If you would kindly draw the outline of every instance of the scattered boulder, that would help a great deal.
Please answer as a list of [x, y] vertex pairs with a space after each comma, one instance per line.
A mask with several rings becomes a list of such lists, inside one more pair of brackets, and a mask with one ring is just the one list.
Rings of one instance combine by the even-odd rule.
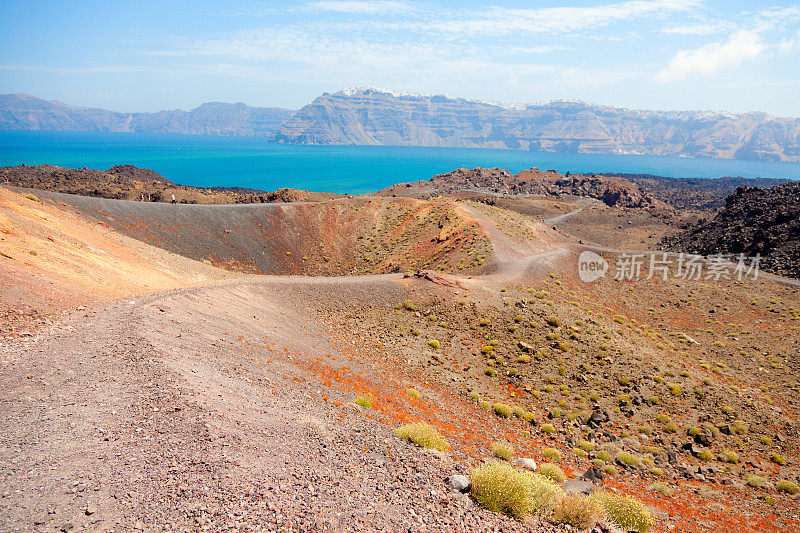
[[604, 474], [603, 470], [596, 466], [591, 466], [581, 477], [581, 479], [588, 481], [594, 484], [598, 484], [603, 482]]
[[449, 487], [456, 491], [461, 492], [466, 492], [469, 488], [470, 484], [469, 479], [465, 476], [461, 474], [453, 474], [447, 478], [447, 483]]
[[537, 468], [537, 463], [533, 459], [527, 458], [514, 458], [511, 463], [514, 465], [530, 471], [535, 471]]

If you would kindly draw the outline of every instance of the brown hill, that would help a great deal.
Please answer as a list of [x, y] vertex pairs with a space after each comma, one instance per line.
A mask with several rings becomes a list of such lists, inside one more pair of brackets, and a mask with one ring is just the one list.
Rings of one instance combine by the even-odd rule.
[[451, 194], [460, 191], [472, 191], [503, 195], [538, 195], [558, 197], [564, 195], [595, 198], [610, 206], [648, 208], [665, 208], [669, 207], [666, 203], [645, 192], [637, 185], [623, 178], [614, 176], [560, 174], [554, 170], [542, 171], [536, 168], [525, 170], [517, 174], [512, 174], [508, 170], [496, 168], [482, 168], [466, 169], [462, 168], [438, 175], [426, 181], [393, 185], [377, 193], [386, 196], [402, 196], [421, 197]]
[[154, 171], [129, 165], [116, 165], [105, 171], [85, 168], [75, 169], [44, 164], [46, 165], [24, 165], [0, 168], [0, 176], [7, 177], [12, 186], [103, 198], [156, 202], [169, 202], [174, 194], [177, 203], [202, 204], [224, 204], [317, 201], [340, 197], [336, 194], [310, 192], [293, 189], [281, 189], [271, 192], [235, 187], [195, 187], [176, 184]]

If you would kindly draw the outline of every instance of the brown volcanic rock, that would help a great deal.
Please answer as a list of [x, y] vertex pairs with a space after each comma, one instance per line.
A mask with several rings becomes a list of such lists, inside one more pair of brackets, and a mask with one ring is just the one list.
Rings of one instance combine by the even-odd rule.
[[753, 187], [766, 188], [791, 182], [791, 180], [779, 178], [756, 178], [734, 177], [708, 178], [677, 178], [644, 174], [605, 173], [604, 176], [623, 178], [637, 185], [644, 191], [679, 209], [718, 209], [724, 206], [728, 196], [736, 191], [738, 187]]
[[672, 249], [709, 255], [720, 254], [744, 254], [750, 258], [759, 254], [764, 258], [761, 265], [765, 270], [783, 275], [800, 278], [800, 182], [793, 182], [769, 188], [741, 187], [727, 199], [725, 207], [711, 220], [704, 220], [673, 238], [665, 240], [665, 244]]
[[105, 171], [85, 168], [74, 169], [50, 165], [22, 165], [15, 167], [0, 167], [0, 176], [7, 177], [13, 186], [72, 194], [113, 199], [154, 201], [170, 201], [173, 194], [177, 202], [184, 203], [212, 204], [320, 201], [343, 196], [338, 194], [309, 192], [296, 189], [281, 189], [272, 193], [256, 190], [237, 187], [213, 187], [207, 188], [186, 186], [176, 184], [154, 171], [129, 165], [116, 165]]
[[413, 183], [392, 185], [376, 194], [387, 196], [406, 196], [421, 197], [439, 194], [451, 194], [458, 191], [473, 191], [506, 195], [531, 195], [554, 196], [566, 195], [593, 198], [601, 201], [610, 206], [641, 208], [668, 208], [667, 204], [642, 190], [638, 185], [620, 177], [593, 175], [579, 175], [561, 174], [553, 170], [543, 171], [535, 168], [522, 171], [515, 175], [502, 168], [479, 168], [470, 169], [457, 169], [447, 173], [435, 176], [429, 180]]

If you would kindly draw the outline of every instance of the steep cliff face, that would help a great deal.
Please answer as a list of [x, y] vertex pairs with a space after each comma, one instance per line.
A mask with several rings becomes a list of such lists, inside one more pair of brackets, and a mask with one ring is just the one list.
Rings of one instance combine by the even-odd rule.
[[639, 154], [788, 161], [800, 161], [800, 120], [774, 117], [761, 113], [742, 114], [640, 111], [575, 102], [559, 102], [511, 108], [493, 104], [443, 96], [405, 95], [368, 88], [324, 94], [300, 110], [275, 133], [275, 141], [298, 144], [336, 144], [477, 147], [582, 153]]
[[26, 95], [8, 95], [0, 95], [0, 131], [38, 130], [45, 131], [90, 131], [216, 135], [271, 136], [280, 125], [292, 116], [293, 111], [279, 108], [254, 108], [241, 103], [206, 103], [190, 111], [178, 110], [161, 111], [154, 113], [123, 113], [100, 109], [72, 107], [59, 102], [52, 102]]

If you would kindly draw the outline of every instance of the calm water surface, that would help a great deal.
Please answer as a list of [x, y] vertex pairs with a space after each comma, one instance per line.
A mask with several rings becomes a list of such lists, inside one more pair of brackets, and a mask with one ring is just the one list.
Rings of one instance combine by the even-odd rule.
[[285, 187], [341, 193], [374, 192], [394, 183], [420, 180], [461, 167], [501, 167], [514, 172], [533, 167], [560, 171], [646, 173], [666, 176], [711, 178], [727, 176], [800, 178], [800, 164], [646, 156], [573, 154], [481, 149], [363, 146], [293, 146], [268, 143], [264, 138], [108, 133], [45, 132], [0, 132], [0, 166], [46, 163], [69, 167], [106, 169], [117, 164], [129, 164], [154, 170], [176, 183], [199, 186], [236, 186], [267, 190]]

